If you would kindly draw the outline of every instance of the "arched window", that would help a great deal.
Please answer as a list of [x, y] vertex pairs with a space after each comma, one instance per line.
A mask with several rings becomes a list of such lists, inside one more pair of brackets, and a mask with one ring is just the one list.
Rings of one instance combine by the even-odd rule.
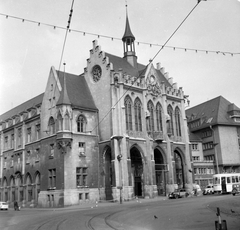
[[10, 201], [13, 201], [11, 202], [15, 201], [15, 197], [16, 199], [15, 194], [15, 178], [13, 177], [11, 177], [10, 182]]
[[150, 131], [154, 131], [154, 106], [152, 102], [153, 101], [149, 101], [147, 105], [148, 110], [150, 113], [150, 127], [149, 125]]
[[86, 132], [86, 119], [83, 115], [79, 115], [77, 121], [77, 132]]
[[167, 112], [170, 118], [169, 122], [168, 123], [168, 134], [170, 134], [174, 135], [173, 124], [173, 110], [171, 106], [169, 105], [167, 108]]
[[7, 180], [5, 177], [3, 180], [3, 201], [7, 202], [9, 198], [8, 197], [8, 190], [7, 186], [8, 186]]
[[55, 122], [53, 118], [54, 117], [50, 117], [48, 125], [49, 127], [49, 131], [50, 135], [54, 134], [55, 132]]
[[32, 191], [32, 179], [30, 174], [27, 174], [26, 179], [26, 186], [27, 184], [26, 189], [26, 195], [27, 199], [25, 199], [29, 202], [32, 201], [33, 194]]
[[132, 102], [130, 97], [128, 95], [125, 99], [124, 103], [125, 107], [125, 111], [126, 125], [126, 130], [132, 130]]
[[161, 131], [163, 130], [162, 119], [162, 108], [160, 104], [161, 103], [157, 103], [156, 110], [156, 117], [157, 127], [157, 131]]
[[177, 107], [175, 110], [175, 117], [176, 131], [176, 136], [181, 136], [181, 129], [180, 114], [180, 109]]
[[141, 111], [142, 109], [141, 104], [141, 100], [140, 102], [139, 98], [137, 98], [134, 103], [134, 107], [135, 119], [135, 127], [136, 131], [142, 131], [142, 124]]
[[63, 122], [63, 120], [61, 114], [59, 113], [57, 117], [57, 131], [58, 131], [62, 130], [63, 126], [62, 128]]
[[64, 130], [70, 130], [70, 122], [69, 115], [67, 112], [64, 117]]

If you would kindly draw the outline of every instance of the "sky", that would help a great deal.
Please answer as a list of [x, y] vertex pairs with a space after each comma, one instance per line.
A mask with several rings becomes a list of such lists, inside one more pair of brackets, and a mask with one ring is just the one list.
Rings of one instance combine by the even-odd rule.
[[[154, 65], [159, 62], [173, 80], [178, 86], [183, 88], [184, 93], [189, 96], [191, 107], [221, 95], [240, 108], [240, 0], [208, 0], [201, 1], [166, 45], [172, 47], [178, 47], [183, 49], [165, 47], [153, 60]], [[66, 31], [58, 27], [67, 27], [72, 1], [60, 0], [0, 0], [0, 115], [22, 103], [44, 92], [51, 66], [63, 71], [63, 67], [60, 63]], [[89, 51], [92, 47], [92, 41], [97, 40], [103, 51], [122, 57], [123, 53], [123, 47], [121, 39], [125, 31], [126, 15], [126, 0], [74, 0], [70, 29], [74, 30], [67, 34], [62, 60], [66, 63], [65, 71], [77, 75], [82, 74], [87, 64], [86, 59], [90, 56]], [[127, 0], [127, 6], [128, 16], [132, 32], [136, 39], [136, 53], [139, 63], [146, 65], [160, 51], [160, 47], [153, 44], [163, 45], [197, 3], [197, 0]], [[215, 51], [213, 52], [201, 52], [200, 50]], [[31, 23], [27, 20], [41, 23]], [[49, 26], [43, 24], [54, 25], [57, 27]], [[16, 18], [27, 19], [23, 21]]]

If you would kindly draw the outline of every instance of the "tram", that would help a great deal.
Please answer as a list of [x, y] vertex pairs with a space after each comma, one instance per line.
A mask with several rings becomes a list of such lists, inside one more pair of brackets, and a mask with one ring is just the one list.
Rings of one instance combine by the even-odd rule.
[[232, 185], [235, 184], [240, 183], [240, 173], [225, 173], [221, 174], [217, 174], [213, 175], [213, 180], [214, 192], [217, 193], [228, 193], [232, 192]]

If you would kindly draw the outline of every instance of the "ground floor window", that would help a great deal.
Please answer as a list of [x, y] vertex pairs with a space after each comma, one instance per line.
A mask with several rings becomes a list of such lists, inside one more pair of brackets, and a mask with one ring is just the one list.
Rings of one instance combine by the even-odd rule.
[[76, 186], [87, 186], [87, 168], [85, 167], [77, 167], [76, 170]]

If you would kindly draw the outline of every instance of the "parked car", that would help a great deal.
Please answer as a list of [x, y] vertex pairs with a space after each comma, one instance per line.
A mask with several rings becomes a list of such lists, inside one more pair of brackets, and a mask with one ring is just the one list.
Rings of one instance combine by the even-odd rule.
[[0, 210], [8, 210], [8, 204], [5, 202], [0, 202]]
[[203, 195], [212, 194], [214, 193], [214, 187], [211, 183], [210, 185], [207, 185], [204, 190], [203, 193]]
[[233, 184], [232, 187], [232, 195], [235, 196], [235, 195], [240, 193], [240, 184]]
[[187, 196], [187, 193], [185, 189], [183, 188], [179, 189], [175, 189], [175, 191], [170, 193], [169, 193], [168, 197], [170, 198], [168, 199], [175, 199], [185, 197]]

